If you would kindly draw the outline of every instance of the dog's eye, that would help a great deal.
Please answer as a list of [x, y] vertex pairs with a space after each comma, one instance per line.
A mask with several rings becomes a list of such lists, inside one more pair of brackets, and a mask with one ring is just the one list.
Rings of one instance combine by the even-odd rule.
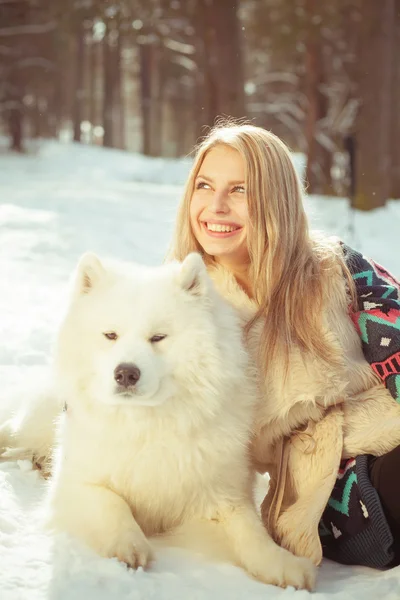
[[156, 343], [161, 341], [167, 337], [166, 334], [158, 334], [156, 335], [155, 335], [150, 338], [150, 342], [152, 343]]
[[110, 331], [112, 332], [106, 332], [102, 334], [108, 339], [112, 341], [114, 341], [118, 339], [118, 335], [114, 332]]

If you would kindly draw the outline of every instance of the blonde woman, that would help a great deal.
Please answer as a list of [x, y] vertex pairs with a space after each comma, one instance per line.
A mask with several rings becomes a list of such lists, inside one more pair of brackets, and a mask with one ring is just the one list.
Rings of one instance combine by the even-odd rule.
[[394, 400], [400, 401], [400, 313], [399, 284], [382, 268], [339, 242], [310, 232], [302, 201], [303, 190], [285, 143], [271, 133], [253, 125], [230, 124], [214, 128], [199, 146], [179, 210], [170, 257], [181, 260], [191, 251], [201, 252], [219, 289], [241, 313], [249, 351], [253, 356], [260, 387], [260, 410], [255, 429], [253, 455], [255, 464], [260, 471], [270, 471], [271, 489], [262, 506], [264, 522], [279, 543], [298, 554], [310, 557], [318, 564], [324, 554], [343, 563], [360, 564], [381, 568], [400, 563], [400, 514], [398, 472], [400, 465], [400, 407]]

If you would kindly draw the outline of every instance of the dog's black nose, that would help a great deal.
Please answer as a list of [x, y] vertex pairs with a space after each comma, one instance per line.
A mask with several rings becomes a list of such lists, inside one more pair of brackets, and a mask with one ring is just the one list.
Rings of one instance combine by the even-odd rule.
[[126, 388], [135, 385], [140, 378], [141, 373], [139, 368], [135, 364], [129, 363], [121, 363], [115, 368], [114, 373], [114, 378], [117, 383], [121, 386]]

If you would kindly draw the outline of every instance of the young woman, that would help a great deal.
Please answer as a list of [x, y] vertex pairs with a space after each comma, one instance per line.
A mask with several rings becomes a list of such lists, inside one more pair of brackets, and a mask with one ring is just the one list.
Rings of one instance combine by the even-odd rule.
[[[248, 336], [258, 327], [257, 366], [262, 379], [267, 382], [265, 402], [270, 404], [267, 430], [273, 429], [277, 418], [274, 411], [283, 397], [288, 398], [288, 386], [295, 390], [290, 406], [281, 407], [281, 413], [292, 417], [286, 419], [281, 435], [289, 438], [294, 429], [307, 427], [308, 421], [341, 424], [338, 412], [334, 412], [345, 387], [357, 396], [368, 377], [375, 381], [380, 377], [382, 392], [400, 402], [400, 288], [398, 282], [384, 269], [343, 244], [310, 232], [302, 201], [303, 192], [288, 150], [282, 140], [255, 125], [228, 125], [215, 128], [199, 146], [179, 211], [170, 257], [181, 260], [191, 251], [199, 251], [218, 281], [232, 279], [221, 290], [243, 305]], [[331, 478], [320, 475], [330, 487], [319, 531], [325, 555], [340, 562], [382, 568], [400, 564], [400, 511], [399, 492], [400, 445], [392, 428], [387, 436], [383, 427], [377, 434], [376, 445], [370, 440], [358, 441], [360, 456], [342, 461], [336, 481], [337, 468]], [[362, 384], [352, 385], [360, 374], [355, 367], [352, 373], [348, 363], [363, 362], [350, 342], [349, 327], [360, 334], [369, 373], [359, 377]], [[317, 450], [323, 454], [325, 433], [317, 439]], [[342, 355], [350, 358], [342, 371], [338, 368]], [[312, 401], [305, 402], [308, 386], [314, 389]], [[276, 443], [265, 447], [270, 454], [278, 448]], [[346, 294], [344, 303], [339, 289], [342, 284]], [[341, 321], [334, 339], [335, 320]], [[344, 409], [344, 434], [346, 439], [346, 413]], [[336, 344], [342, 334], [343, 346]], [[372, 451], [380, 457], [367, 455]], [[276, 393], [269, 396], [272, 387]]]

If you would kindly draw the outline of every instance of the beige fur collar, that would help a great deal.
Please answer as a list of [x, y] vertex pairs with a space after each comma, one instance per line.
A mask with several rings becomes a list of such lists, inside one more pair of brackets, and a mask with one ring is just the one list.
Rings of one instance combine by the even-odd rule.
[[[333, 487], [341, 457], [369, 453], [379, 456], [400, 444], [400, 409], [384, 386], [379, 382], [363, 355], [361, 342], [349, 315], [349, 299], [339, 259], [336, 268], [323, 273], [324, 294], [323, 333], [340, 358], [336, 366], [328, 365], [322, 360], [306, 354], [296, 347], [292, 348], [289, 355], [289, 366], [287, 378], [278, 355], [267, 365], [266, 377], [260, 377], [260, 371], [257, 367], [262, 329], [260, 323], [255, 323], [246, 339], [246, 344], [254, 365], [253, 374], [258, 380], [260, 395], [252, 452], [255, 465], [261, 471], [269, 471], [271, 478], [269, 492], [262, 505], [263, 521], [277, 541], [296, 554], [310, 557], [317, 565], [323, 557], [318, 534], [318, 524]], [[220, 294], [237, 309], [244, 327], [256, 313], [257, 306], [240, 287], [231, 274], [219, 266], [211, 266], [209, 272]], [[297, 443], [299, 432], [311, 423], [315, 423], [308, 431], [313, 443]], [[280, 505], [271, 518], [271, 503], [274, 496], [280, 496]], [[284, 474], [279, 478], [279, 466], [284, 462], [286, 466]], [[284, 461], [276, 449], [285, 447]], [[277, 490], [278, 480], [284, 489]]]

